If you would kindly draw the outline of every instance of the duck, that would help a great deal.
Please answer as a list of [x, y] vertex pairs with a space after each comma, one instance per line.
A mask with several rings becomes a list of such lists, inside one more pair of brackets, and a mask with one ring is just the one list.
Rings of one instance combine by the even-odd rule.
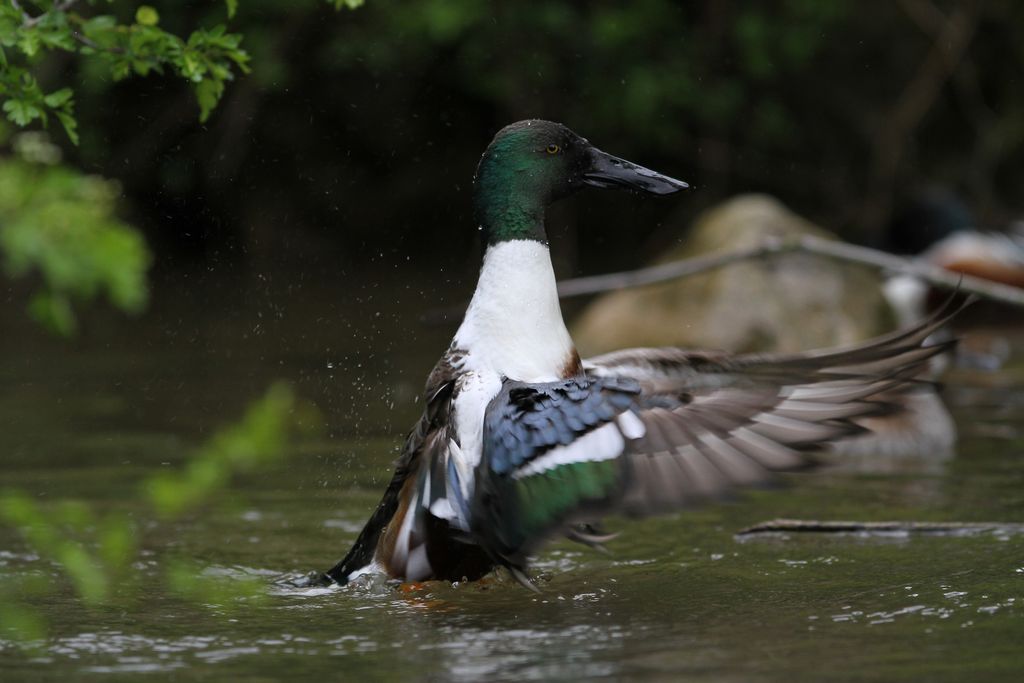
[[545, 225], [548, 205], [585, 188], [620, 189], [662, 197], [686, 190], [689, 184], [604, 152], [562, 124], [536, 119], [514, 123], [498, 131], [481, 157], [474, 178], [474, 209], [485, 250], [475, 290], [453, 339], [425, 381], [423, 414], [408, 435], [382, 498], [347, 554], [321, 578], [342, 586], [367, 573], [381, 573], [401, 582], [477, 580], [501, 567], [525, 587], [535, 590], [528, 562], [548, 540], [561, 536], [600, 549], [613, 538], [600, 524], [609, 514], [636, 517], [675, 512], [728, 498], [741, 488], [765, 484], [778, 472], [807, 468], [817, 447], [864, 431], [855, 421], [895, 409], [887, 397], [912, 384], [919, 369], [953, 342], [926, 344], [924, 340], [957, 311], [946, 309], [910, 327], [850, 347], [789, 354], [730, 354], [667, 348], [625, 349], [582, 360], [562, 317]]
[[[1024, 288], [1024, 221], [1018, 221], [1002, 231], [976, 229], [972, 213], [962, 199], [946, 188], [933, 187], [918, 192], [894, 214], [885, 231], [885, 247], [892, 252], [948, 271], [1018, 288]], [[897, 274], [888, 278], [884, 286], [885, 296], [902, 324], [918, 319], [931, 307], [938, 306], [944, 297], [919, 278], [908, 274]], [[1020, 319], [1017, 314], [991, 306], [978, 308], [991, 319]]]

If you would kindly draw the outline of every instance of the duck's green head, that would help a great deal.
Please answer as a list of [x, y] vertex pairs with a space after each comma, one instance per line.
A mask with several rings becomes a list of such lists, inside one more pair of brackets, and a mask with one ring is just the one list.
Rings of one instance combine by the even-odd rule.
[[688, 188], [688, 184], [602, 152], [564, 125], [542, 120], [527, 120], [512, 124], [499, 131], [484, 153], [476, 172], [474, 197], [478, 223], [485, 232], [487, 245], [516, 238], [544, 241], [544, 211], [549, 204], [588, 185], [601, 188], [620, 187], [658, 195], [670, 194]]

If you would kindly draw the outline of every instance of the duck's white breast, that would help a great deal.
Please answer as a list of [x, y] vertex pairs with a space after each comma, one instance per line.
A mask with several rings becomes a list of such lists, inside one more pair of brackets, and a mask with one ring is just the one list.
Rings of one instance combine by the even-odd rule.
[[493, 372], [510, 379], [528, 382], [553, 381], [560, 378], [566, 364], [575, 356], [574, 346], [563, 321], [548, 246], [532, 240], [510, 240], [489, 247], [485, 256], [475, 293], [455, 339], [455, 344], [466, 352], [464, 368], [482, 373]]

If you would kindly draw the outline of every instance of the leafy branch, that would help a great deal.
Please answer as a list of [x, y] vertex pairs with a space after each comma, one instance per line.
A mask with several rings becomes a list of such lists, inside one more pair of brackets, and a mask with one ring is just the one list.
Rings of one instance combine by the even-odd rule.
[[[74, 54], [103, 61], [115, 82], [133, 75], [143, 76], [170, 71], [191, 84], [199, 106], [199, 121], [205, 122], [221, 99], [227, 83], [235, 78], [236, 73], [249, 73], [250, 54], [241, 47], [242, 35], [228, 32], [223, 24], [194, 30], [186, 39], [159, 28], [159, 11], [148, 5], [137, 6], [132, 24], [121, 24], [112, 14], [83, 14], [75, 11], [81, 0], [55, 0], [48, 8], [33, 16], [18, 0], [0, 5], [0, 99], [4, 100], [3, 109], [9, 120], [22, 127], [38, 121], [45, 127], [52, 116], [58, 120], [73, 143], [78, 144], [77, 122], [74, 117], [74, 92], [67, 87], [46, 93], [31, 69], [46, 52], [54, 51]], [[337, 10], [360, 8], [366, 0], [325, 0]], [[238, 0], [225, 0], [227, 19], [233, 19], [238, 9]], [[90, 6], [105, 0], [90, 0]]]
[[76, 330], [76, 320], [72, 306], [73, 301], [87, 301], [104, 294], [120, 310], [135, 314], [143, 309], [148, 299], [146, 276], [152, 257], [141, 234], [116, 217], [116, 202], [121, 190], [118, 183], [96, 176], [86, 175], [59, 163], [61, 151], [40, 132], [26, 132], [14, 137], [14, 157], [0, 157], [0, 267], [11, 277], [39, 276], [42, 285], [29, 303], [29, 313], [51, 331], [67, 336]]
[[[198, 102], [200, 121], [206, 121], [222, 97], [227, 82], [235, 78], [236, 73], [248, 73], [250, 56], [241, 46], [242, 35], [227, 32], [225, 25], [196, 29], [186, 39], [160, 29], [158, 11], [149, 5], [138, 6], [131, 24], [121, 24], [109, 13], [86, 16], [75, 11], [78, 0], [62, 0], [40, 14], [32, 15], [16, 0], [0, 6], [0, 96], [8, 119], [23, 128], [38, 120], [45, 128], [51, 117], [58, 119], [73, 144], [78, 142], [77, 124], [74, 115], [74, 92], [68, 86], [46, 93], [31, 69], [47, 51], [65, 52], [103, 61], [115, 82], [135, 75], [142, 76], [170, 71], [190, 83]], [[237, 0], [229, 0], [226, 5], [229, 18], [237, 11]]]

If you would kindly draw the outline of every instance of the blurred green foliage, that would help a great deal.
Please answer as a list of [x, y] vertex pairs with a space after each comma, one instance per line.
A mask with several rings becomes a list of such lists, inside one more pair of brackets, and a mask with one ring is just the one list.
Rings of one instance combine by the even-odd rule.
[[164, 573], [167, 588], [176, 595], [194, 604], [216, 606], [221, 610], [234, 608], [243, 603], [259, 603], [267, 598], [267, 581], [254, 577], [241, 575], [234, 573], [230, 575], [211, 571], [197, 562], [179, 558], [169, 558]]
[[135, 537], [136, 529], [128, 518], [113, 514], [101, 519], [88, 507], [78, 501], [62, 501], [45, 509], [24, 492], [6, 492], [0, 499], [0, 519], [19, 530], [28, 546], [43, 558], [61, 567], [84, 605], [93, 606], [102, 605], [111, 599], [115, 584], [123, 585], [129, 574], [129, 565], [136, 553]]
[[297, 422], [293, 396], [286, 386], [276, 385], [260, 401], [251, 405], [240, 422], [220, 432], [208, 441], [189, 461], [181, 472], [154, 476], [145, 482], [145, 493], [158, 516], [164, 519], [175, 518], [213, 498], [230, 483], [232, 476], [266, 466], [284, 456], [287, 439], [290, 433], [289, 425]]
[[40, 322], [57, 333], [69, 335], [77, 328], [72, 301], [89, 301], [103, 294], [119, 309], [133, 313], [144, 308], [148, 295], [146, 273], [152, 258], [143, 238], [137, 231], [117, 218], [115, 208], [121, 189], [117, 182], [86, 174], [60, 163], [61, 152], [41, 133], [23, 133], [14, 137], [14, 156], [0, 158], [0, 255], [6, 275], [17, 278], [37, 273], [42, 285], [30, 302], [30, 312]]
[[[56, 567], [85, 607], [129, 609], [141, 590], [133, 565], [138, 562], [147, 536], [161, 527], [118, 511], [101, 515], [80, 501], [39, 502], [21, 491], [8, 491], [0, 494], [0, 522], [18, 530], [30, 552]], [[142, 482], [141, 496], [149, 503], [155, 517], [165, 523], [181, 519], [205, 507], [214, 506], [236, 475], [253, 472], [287, 456], [290, 439], [297, 433], [309, 430], [316, 422], [314, 408], [298, 400], [285, 384], [273, 385], [262, 398], [250, 405], [240, 422], [220, 430], [187, 461], [180, 473], [156, 475]], [[212, 574], [193, 561], [162, 554], [157, 559], [163, 566], [164, 589], [191, 601], [227, 609], [244, 600], [255, 600], [265, 596], [265, 587], [259, 579]], [[0, 584], [0, 629], [22, 640], [38, 639], [46, 633], [46, 626], [24, 597], [44, 595], [60, 589], [60, 585], [39, 575], [16, 585]]]

